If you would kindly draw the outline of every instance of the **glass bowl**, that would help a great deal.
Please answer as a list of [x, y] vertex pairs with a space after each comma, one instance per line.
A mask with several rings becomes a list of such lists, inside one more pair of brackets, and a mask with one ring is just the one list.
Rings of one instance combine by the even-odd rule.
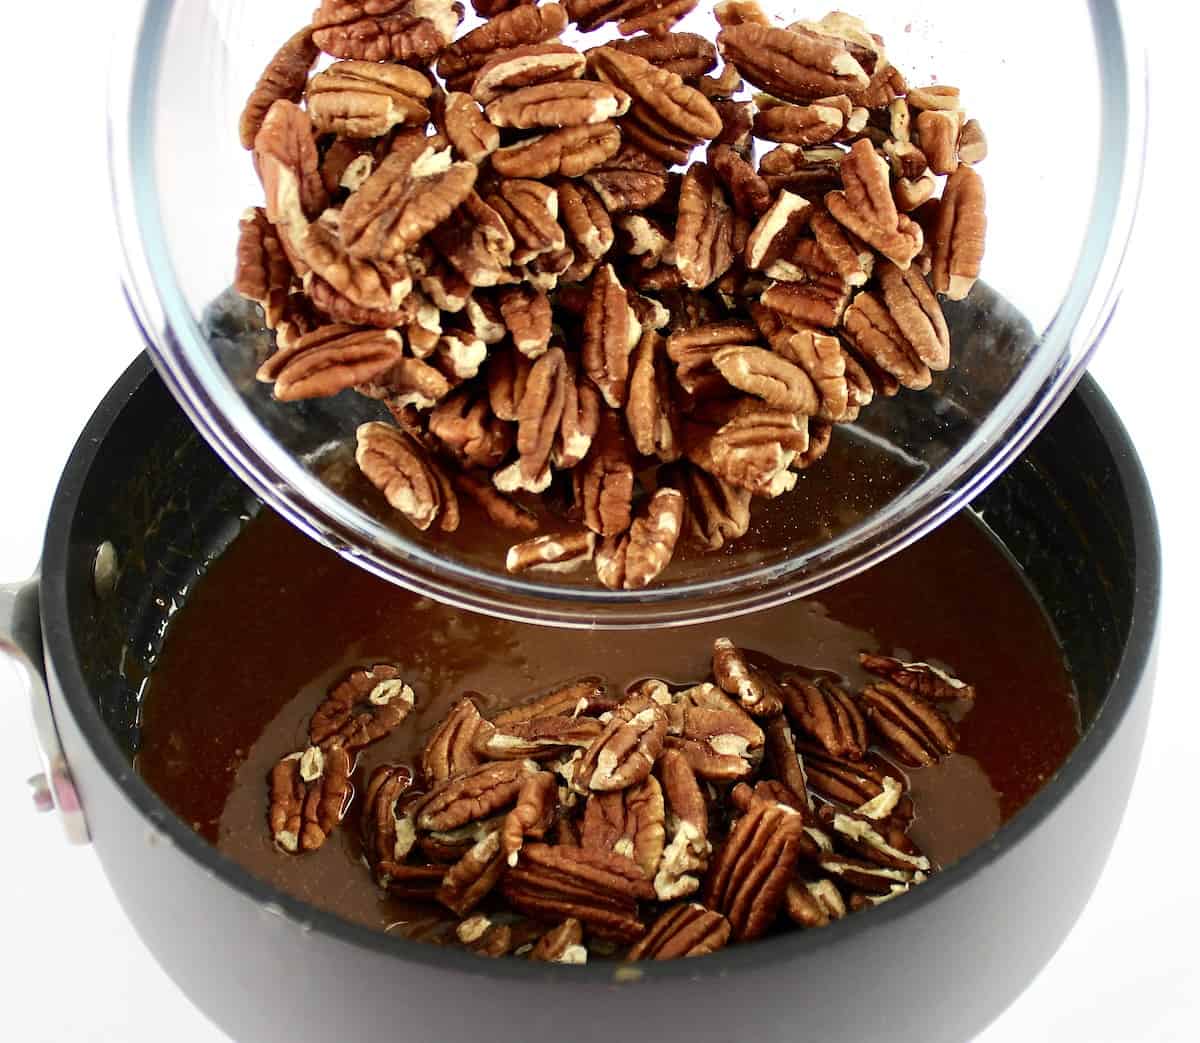
[[[318, 539], [385, 578], [462, 607], [521, 620], [567, 626], [634, 627], [666, 626], [743, 613], [820, 590], [894, 553], [958, 510], [1005, 467], [1049, 418], [1078, 380], [1116, 302], [1118, 274], [1134, 215], [1143, 157], [1145, 112], [1143, 56], [1115, 2], [1017, 3], [998, 17], [969, 4], [861, 0], [846, 6], [886, 40], [889, 56], [913, 84], [953, 83], [988, 135], [989, 156], [980, 168], [988, 194], [988, 240], [982, 280], [966, 300], [945, 304], [952, 337], [952, 365], [927, 391], [874, 402], [854, 425], [840, 425], [830, 458], [802, 474], [795, 491], [756, 509], [752, 538], [718, 553], [678, 563], [650, 590], [615, 593], [583, 580], [514, 578], [502, 570], [502, 555], [448, 545], [380, 512], [372, 498], [357, 493], [350, 443], [356, 424], [379, 415], [379, 406], [353, 393], [295, 404], [277, 403], [253, 373], [269, 344], [254, 307], [241, 304], [230, 292], [239, 215], [262, 196], [249, 156], [238, 144], [237, 121], [246, 96], [277, 45], [310, 18], [314, 0], [259, 4], [236, 0], [147, 0], [129, 5], [114, 59], [110, 116], [111, 167], [128, 297], [161, 374], [202, 434], [267, 503]], [[780, 24], [826, 13], [820, 4], [763, 3]], [[710, 3], [703, 3], [676, 28], [714, 35]]]

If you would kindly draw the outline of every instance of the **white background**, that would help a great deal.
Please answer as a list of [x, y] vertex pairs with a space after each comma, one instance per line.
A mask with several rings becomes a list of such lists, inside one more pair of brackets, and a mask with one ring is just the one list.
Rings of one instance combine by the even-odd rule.
[[[1195, 1041], [1200, 1020], [1200, 972], [1197, 968], [1196, 795], [1200, 782], [1200, 697], [1195, 666], [1197, 557], [1195, 424], [1197, 385], [1195, 93], [1193, 46], [1200, 24], [1190, 5], [1172, 5], [1172, 16], [1151, 41], [1153, 77], [1151, 150], [1139, 224], [1127, 266], [1123, 301], [1092, 370], [1132, 431], [1155, 490], [1165, 551], [1165, 606], [1157, 693], [1143, 762], [1125, 822], [1100, 887], [1074, 931], [1037, 981], [981, 1038], [984, 1043]], [[104, 98], [108, 5], [74, 3], [58, 12], [9, 4], [5, 25], [9, 38], [23, 43], [6, 54], [8, 128], [3, 178], [3, 368], [0, 372], [0, 444], [6, 447], [0, 500], [0, 580], [28, 575], [37, 561], [43, 523], [60, 470], [84, 419], [140, 346], [121, 299], [108, 222], [109, 197], [104, 159]], [[23, 780], [37, 769], [26, 707], [10, 696], [7, 673], [0, 666], [0, 733], [7, 737], [0, 765], [0, 819], [4, 832], [0, 877], [4, 938], [0, 954], [0, 1037], [19, 1043], [74, 1040], [215, 1043], [223, 1038], [162, 973], [123, 919], [92, 851], [67, 848], [54, 817], [33, 815]], [[1052, 92], [1031, 119], [1070, 120], [1071, 98]], [[953, 1001], [931, 990], [930, 1002]]]

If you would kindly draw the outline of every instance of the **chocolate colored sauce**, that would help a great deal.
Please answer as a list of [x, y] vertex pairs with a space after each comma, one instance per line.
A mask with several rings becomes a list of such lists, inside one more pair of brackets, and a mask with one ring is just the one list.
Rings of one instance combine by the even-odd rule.
[[595, 632], [557, 631], [466, 614], [393, 587], [335, 556], [265, 509], [212, 567], [174, 619], [145, 696], [137, 770], [175, 811], [230, 858], [294, 896], [367, 925], [416, 932], [432, 910], [391, 899], [376, 889], [360, 857], [356, 804], [343, 827], [317, 853], [296, 858], [275, 850], [266, 824], [268, 771], [280, 757], [304, 746], [308, 718], [328, 687], [352, 666], [385, 660], [397, 663], [417, 694], [416, 710], [395, 734], [361, 752], [356, 777], [359, 784], [382, 761], [410, 761], [452, 702], [468, 689], [480, 692], [483, 711], [524, 700], [570, 678], [599, 673], [616, 689], [650, 674], [683, 684], [708, 675], [712, 641], [723, 634], [748, 649], [804, 670], [833, 672], [854, 688], [865, 682], [856, 653], [869, 651], [930, 661], [976, 685], [976, 704], [961, 722], [961, 751], [932, 768], [907, 771], [918, 813], [911, 836], [939, 866], [952, 862], [986, 839], [1056, 772], [1081, 735], [1078, 706], [1059, 646], [1042, 610], [1014, 563], [982, 525], [962, 514], [908, 550], [819, 596], [734, 620], [667, 631]]

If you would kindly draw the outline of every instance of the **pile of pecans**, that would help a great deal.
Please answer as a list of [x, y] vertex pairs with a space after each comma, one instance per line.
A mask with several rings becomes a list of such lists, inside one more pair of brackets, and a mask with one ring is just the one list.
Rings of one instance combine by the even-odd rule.
[[[242, 217], [235, 287], [261, 306], [278, 348], [258, 372], [282, 401], [332, 395], [350, 388], [385, 404], [395, 422], [367, 423], [357, 430], [357, 465], [392, 506], [420, 529], [456, 530], [463, 496], [521, 538], [506, 560], [510, 571], [575, 569], [590, 561], [609, 589], [644, 588], [670, 563], [680, 536], [713, 551], [747, 533], [751, 498], [780, 496], [827, 450], [834, 424], [851, 422], [874, 397], [925, 388], [950, 361], [949, 335], [937, 296], [964, 298], [979, 273], [985, 229], [983, 185], [973, 166], [987, 153], [984, 136], [948, 85], [909, 89], [878, 38], [849, 14], [774, 26], [753, 0], [716, 3], [717, 40], [671, 29], [697, 0], [573, 0], [544, 4], [473, 0], [483, 22], [455, 40], [464, 11], [454, 0], [323, 0], [312, 21], [275, 55], [249, 99], [239, 129], [264, 185], [266, 203]], [[522, 501], [559, 483], [560, 531], [536, 535], [542, 522]], [[560, 41], [570, 24], [605, 41], [584, 51]], [[337, 59], [309, 77], [322, 52]]]
[[[594, 678], [584, 678], [484, 718], [470, 694], [458, 701], [431, 734], [416, 765], [382, 764], [366, 780], [361, 816], [363, 850], [378, 885], [399, 899], [437, 904], [455, 918], [446, 931], [477, 953], [580, 963], [591, 953], [639, 960], [704, 955], [728, 944], [759, 938], [782, 922], [812, 928], [903, 894], [936, 868], [907, 835], [917, 809], [893, 763], [927, 767], [955, 749], [959, 738], [952, 717], [970, 709], [973, 688], [929, 664], [864, 653], [859, 661], [878, 678], [854, 697], [828, 676], [773, 671], [723, 637], [712, 646], [712, 680], [682, 689], [651, 678], [616, 696]], [[358, 669], [333, 689], [312, 717], [308, 747], [281, 760], [271, 775], [269, 822], [277, 847], [292, 854], [317, 850], [351, 806], [355, 751], [402, 725], [415, 699], [392, 665]]]

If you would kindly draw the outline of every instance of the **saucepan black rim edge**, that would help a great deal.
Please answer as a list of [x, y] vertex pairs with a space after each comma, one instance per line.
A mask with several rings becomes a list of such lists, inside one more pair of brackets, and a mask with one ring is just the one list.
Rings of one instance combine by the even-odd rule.
[[894, 920], [920, 915], [922, 907], [961, 885], [1032, 832], [1095, 765], [1128, 710], [1149, 663], [1160, 609], [1161, 560], [1156, 516], [1146, 478], [1131, 441], [1110, 403], [1089, 375], [1075, 390], [1113, 452], [1122, 489], [1131, 510], [1136, 568], [1131, 627], [1117, 671], [1098, 716], [1062, 768], [1017, 815], [978, 849], [899, 900], [823, 930], [791, 932], [698, 959], [640, 963], [633, 974], [631, 965], [602, 962], [579, 967], [517, 960], [486, 960], [462, 950], [413, 941], [349, 922], [294, 898], [250, 874], [195, 833], [133, 771], [90, 696], [68, 623], [67, 569], [72, 525], [90, 468], [114, 423], [142, 384], [155, 376], [151, 362], [142, 354], [117, 380], [85, 426], [66, 464], [51, 507], [44, 545], [41, 585], [41, 609], [45, 651], [60, 684], [62, 696], [99, 763], [132, 805], [196, 864], [255, 903], [313, 931], [390, 958], [414, 961], [450, 971], [533, 983], [545, 981], [604, 984], [671, 979], [711, 979], [756, 970], [813, 953], [856, 932], [881, 929]]

